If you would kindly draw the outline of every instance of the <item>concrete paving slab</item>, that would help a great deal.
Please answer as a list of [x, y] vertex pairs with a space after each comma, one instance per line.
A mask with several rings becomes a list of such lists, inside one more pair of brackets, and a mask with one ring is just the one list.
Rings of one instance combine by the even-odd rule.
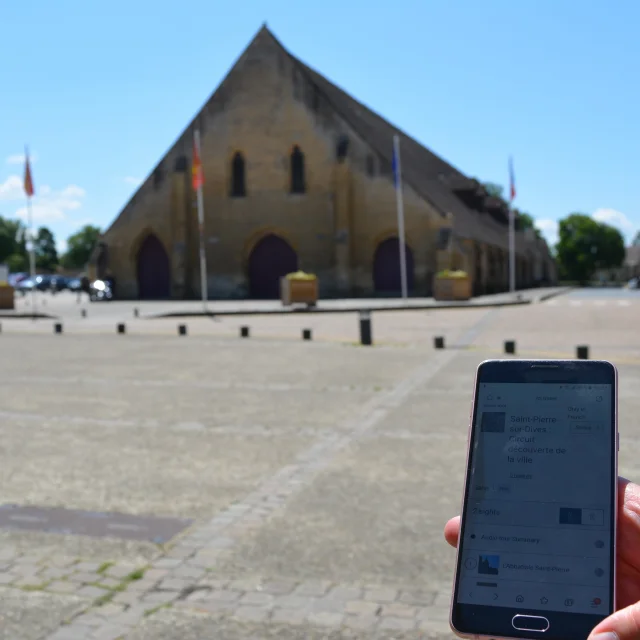
[[0, 588], [0, 640], [39, 640], [58, 629], [65, 619], [73, 615], [82, 605], [82, 601], [72, 597], [41, 593], [28, 593], [14, 589]]
[[[118, 638], [283, 637], [384, 638], [450, 637], [447, 625], [453, 555], [442, 540], [442, 523], [459, 508], [473, 376], [479, 360], [500, 355], [504, 338], [515, 338], [524, 355], [556, 350], [579, 339], [593, 339], [592, 352], [620, 355], [621, 471], [631, 477], [640, 477], [636, 396], [640, 375], [640, 343], [625, 304], [607, 324], [604, 299], [559, 297], [547, 303], [495, 310], [374, 312], [374, 338], [384, 343], [369, 349], [352, 345], [357, 339], [357, 313], [251, 317], [252, 338], [240, 341], [236, 331], [245, 318], [189, 320], [189, 336], [177, 337], [175, 320], [132, 320], [132, 306], [92, 307], [84, 325], [77, 308], [71, 310], [63, 336], [53, 336], [51, 324], [6, 321], [0, 339], [0, 375], [0, 481], [14, 503], [191, 517], [197, 523], [169, 545], [0, 530], [0, 584], [24, 597], [24, 611], [44, 593], [81, 598], [88, 611], [72, 624], [42, 638]], [[127, 336], [115, 336], [115, 319], [127, 315]], [[432, 336], [445, 335], [447, 350], [434, 351]], [[305, 325], [313, 329], [314, 341], [302, 343], [299, 333]]]
[[306, 490], [293, 499], [282, 516], [266, 524], [254, 537], [247, 539], [229, 559], [220, 565], [220, 572], [236, 575], [264, 575], [302, 579], [319, 578], [339, 583], [356, 579], [376, 583], [404, 584], [422, 589], [448, 582], [455, 558], [442, 547], [442, 524], [456, 512], [460, 495], [465, 452], [463, 446], [451, 447], [448, 442], [418, 446], [414, 442], [374, 439], [348, 450]]
[[176, 638], [183, 640], [200, 640], [206, 638], [223, 638], [227, 640], [253, 640], [274, 638], [280, 640], [437, 640], [451, 639], [453, 635], [442, 624], [439, 631], [421, 631], [417, 629], [409, 632], [403, 632], [396, 630], [385, 630], [374, 626], [360, 630], [347, 619], [341, 628], [336, 629], [272, 622], [256, 623], [240, 621], [227, 618], [192, 614], [170, 610], [163, 610], [144, 620], [138, 628], [128, 636], [126, 640], [172, 640]]

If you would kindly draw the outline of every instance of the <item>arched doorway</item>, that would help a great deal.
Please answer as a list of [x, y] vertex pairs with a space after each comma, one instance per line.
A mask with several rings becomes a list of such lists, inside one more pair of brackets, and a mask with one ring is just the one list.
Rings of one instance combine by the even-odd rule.
[[298, 270], [298, 260], [296, 252], [285, 240], [273, 234], [269, 234], [261, 239], [255, 246], [251, 252], [249, 259], [248, 271], [250, 296], [257, 299], [276, 299], [280, 297], [280, 278], [285, 275]]
[[[401, 291], [400, 250], [400, 244], [398, 238], [393, 237], [385, 240], [378, 245], [375, 253], [373, 270], [374, 290], [378, 293], [390, 295], [391, 294], [400, 295]], [[407, 288], [410, 293], [414, 287], [414, 261], [412, 252], [409, 246], [405, 244], [405, 250], [407, 281]]]
[[169, 258], [160, 240], [153, 234], [149, 234], [142, 243], [139, 249], [137, 257], [137, 271], [138, 295], [140, 299], [161, 299], [170, 297], [170, 265]]

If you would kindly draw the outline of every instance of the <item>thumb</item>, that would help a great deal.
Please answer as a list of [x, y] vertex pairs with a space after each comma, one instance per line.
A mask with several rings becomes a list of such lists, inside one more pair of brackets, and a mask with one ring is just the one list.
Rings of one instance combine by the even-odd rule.
[[616, 612], [595, 627], [589, 636], [589, 640], [640, 640], [640, 601]]

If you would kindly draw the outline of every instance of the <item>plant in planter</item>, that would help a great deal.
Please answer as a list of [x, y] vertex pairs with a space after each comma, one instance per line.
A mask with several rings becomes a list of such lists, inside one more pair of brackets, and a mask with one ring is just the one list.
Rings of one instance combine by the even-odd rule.
[[471, 298], [471, 281], [467, 272], [460, 270], [444, 270], [439, 272], [435, 275], [433, 284], [434, 298], [437, 300], [467, 300]]
[[311, 307], [316, 305], [318, 298], [318, 280], [316, 274], [309, 274], [299, 270], [298, 272], [290, 273], [281, 278], [281, 297], [282, 303], [286, 306], [297, 303], [304, 303]]

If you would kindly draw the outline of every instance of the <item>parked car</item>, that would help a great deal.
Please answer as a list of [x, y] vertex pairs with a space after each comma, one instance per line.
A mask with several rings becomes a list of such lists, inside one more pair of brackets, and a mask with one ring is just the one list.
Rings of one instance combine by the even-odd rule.
[[48, 275], [37, 275], [35, 278], [36, 288], [40, 291], [47, 291], [51, 289], [51, 283], [54, 276]]
[[69, 290], [73, 292], [77, 292], [81, 290], [81, 279], [79, 278], [73, 278], [68, 280], [67, 287]]
[[51, 278], [50, 287], [53, 292], [61, 291], [68, 288], [68, 279], [64, 276], [56, 275]]
[[27, 278], [22, 279], [17, 283], [16, 290], [24, 294], [25, 293], [32, 290], [32, 289], [36, 288], [36, 278], [27, 277]]
[[113, 294], [111, 286], [108, 281], [101, 280], [97, 280], [90, 284], [90, 291], [89, 296], [91, 302], [102, 301], [109, 301], [113, 299]]
[[29, 274], [25, 273], [15, 273], [9, 275], [8, 281], [9, 285], [17, 289], [20, 282], [29, 277]]
[[640, 280], [637, 278], [632, 278], [627, 284], [627, 288], [632, 289], [636, 289], [640, 288]]

